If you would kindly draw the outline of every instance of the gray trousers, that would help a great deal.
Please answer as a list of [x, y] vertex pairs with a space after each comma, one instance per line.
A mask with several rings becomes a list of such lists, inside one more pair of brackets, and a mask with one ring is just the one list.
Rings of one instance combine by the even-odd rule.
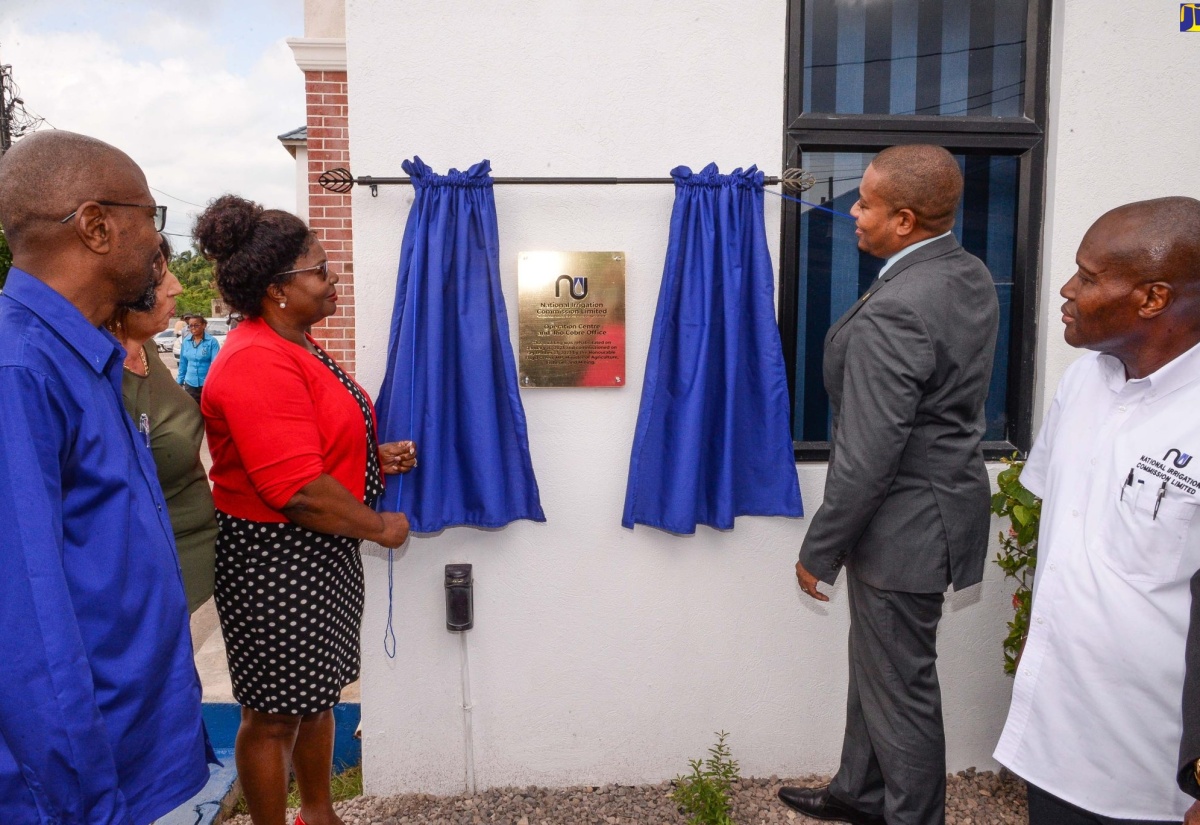
[[832, 795], [865, 812], [884, 816], [889, 825], [944, 825], [946, 773], [944, 735], [939, 684], [936, 669], [936, 634], [945, 594], [921, 594], [879, 590], [862, 582], [847, 570], [851, 624], [849, 636], [849, 683], [846, 726], [840, 765], [829, 789]]

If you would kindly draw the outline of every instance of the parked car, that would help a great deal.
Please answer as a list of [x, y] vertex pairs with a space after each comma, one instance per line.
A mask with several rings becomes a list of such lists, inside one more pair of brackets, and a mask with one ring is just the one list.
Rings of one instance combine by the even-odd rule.
[[164, 353], [171, 352], [174, 344], [179, 338], [179, 335], [169, 328], [155, 335], [153, 339], [159, 353]]
[[[210, 335], [216, 339], [219, 345], [224, 346], [227, 333], [228, 333], [228, 321], [224, 318], [208, 318], [207, 321], [206, 333]], [[188, 337], [191, 334], [185, 328], [182, 335], [177, 336], [171, 348], [177, 364], [179, 360], [184, 337]]]

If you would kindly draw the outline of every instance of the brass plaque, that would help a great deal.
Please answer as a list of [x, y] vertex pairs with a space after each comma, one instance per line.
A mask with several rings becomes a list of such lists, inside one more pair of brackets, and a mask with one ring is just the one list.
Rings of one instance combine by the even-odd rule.
[[518, 268], [519, 309], [519, 382], [522, 387], [618, 387], [625, 385], [625, 254], [621, 252], [567, 252], [532, 251], [519, 253]]

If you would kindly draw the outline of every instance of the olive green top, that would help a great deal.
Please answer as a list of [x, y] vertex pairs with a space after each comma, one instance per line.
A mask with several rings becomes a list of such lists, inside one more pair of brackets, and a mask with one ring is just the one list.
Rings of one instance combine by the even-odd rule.
[[207, 477], [199, 455], [203, 434], [203, 421], [198, 405], [177, 383], [161, 360], [153, 343], [143, 346], [148, 366], [148, 377], [140, 376], [126, 369], [123, 375], [123, 402], [137, 427], [149, 426], [150, 445], [172, 524], [190, 612], [194, 612], [213, 594], [216, 524], [213, 498]]

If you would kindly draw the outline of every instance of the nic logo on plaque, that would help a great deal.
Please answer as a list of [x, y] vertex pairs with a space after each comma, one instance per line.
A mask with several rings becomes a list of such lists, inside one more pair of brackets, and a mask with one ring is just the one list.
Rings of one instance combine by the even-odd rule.
[[561, 252], [536, 251], [518, 253], [519, 318], [519, 371], [521, 387], [619, 387], [625, 385], [625, 254], [621, 252]]

